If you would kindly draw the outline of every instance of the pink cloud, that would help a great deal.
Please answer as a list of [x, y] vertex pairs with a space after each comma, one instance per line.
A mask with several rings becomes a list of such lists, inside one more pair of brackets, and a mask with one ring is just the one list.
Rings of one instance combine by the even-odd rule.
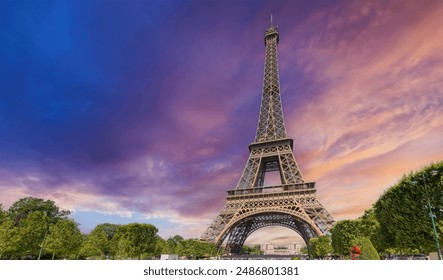
[[[442, 97], [443, 73], [441, 54], [443, 49], [442, 17], [443, 5], [434, 2], [432, 6], [410, 3], [405, 6], [398, 3], [386, 4], [369, 2], [362, 5], [353, 4], [340, 6], [341, 12], [319, 12], [313, 15], [303, 24], [294, 29], [284, 44], [284, 50], [305, 30], [314, 24], [323, 31], [305, 37], [296, 51], [289, 54], [289, 61], [296, 61], [302, 65], [306, 75], [323, 85], [295, 110], [285, 110], [288, 132], [295, 137], [295, 152], [302, 169], [308, 179], [318, 180], [319, 198], [331, 202], [328, 206], [338, 219], [359, 216], [378, 198], [382, 191], [394, 183], [401, 175], [432, 161], [441, 160], [435, 153], [421, 152], [426, 148], [422, 143], [432, 143], [433, 151], [441, 151], [442, 147], [439, 140], [443, 138], [443, 101]], [[413, 147], [418, 150], [408, 150], [404, 147]], [[298, 89], [290, 88], [292, 92]], [[285, 68], [291, 67], [286, 63]]]

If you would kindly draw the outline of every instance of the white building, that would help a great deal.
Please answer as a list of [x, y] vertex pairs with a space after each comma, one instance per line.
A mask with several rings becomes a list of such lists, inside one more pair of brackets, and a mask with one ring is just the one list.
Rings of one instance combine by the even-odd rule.
[[292, 242], [286, 245], [278, 245], [271, 243], [273, 242], [269, 242], [260, 245], [261, 250], [263, 251], [265, 255], [275, 255], [273, 254], [282, 255], [290, 255], [299, 254], [301, 249], [304, 245], [304, 244]]
[[160, 260], [177, 260], [179, 259], [178, 255], [173, 255], [175, 254], [170, 255], [166, 254], [161, 254]]

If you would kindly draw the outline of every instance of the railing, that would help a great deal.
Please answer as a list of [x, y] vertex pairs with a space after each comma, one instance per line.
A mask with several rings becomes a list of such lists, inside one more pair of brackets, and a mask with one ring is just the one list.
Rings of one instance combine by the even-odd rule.
[[244, 189], [232, 189], [227, 191], [229, 196], [230, 195], [242, 195], [251, 194], [272, 193], [276, 192], [297, 191], [303, 192], [306, 191], [310, 191], [315, 190], [315, 182], [306, 182], [308, 183], [288, 184], [275, 186], [259, 187]]

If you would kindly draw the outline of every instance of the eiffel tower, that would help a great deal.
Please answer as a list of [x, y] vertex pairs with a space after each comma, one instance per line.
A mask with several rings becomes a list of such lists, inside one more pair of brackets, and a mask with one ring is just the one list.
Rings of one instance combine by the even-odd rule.
[[[225, 250], [230, 253], [238, 253], [248, 236], [258, 229], [269, 226], [282, 226], [296, 231], [309, 245], [309, 239], [328, 233], [334, 222], [333, 217], [320, 203], [316, 197], [315, 182], [306, 182], [295, 159], [293, 152], [293, 139], [287, 137], [283, 115], [280, 91], [277, 52], [277, 47], [279, 40], [278, 28], [272, 24], [271, 18], [271, 26], [265, 31], [265, 64], [261, 106], [255, 140], [249, 147], [249, 158], [236, 188], [228, 191], [225, 205], [218, 215], [203, 234], [201, 240], [214, 243], [220, 248], [227, 238]], [[266, 172], [279, 171], [281, 184], [274, 186], [264, 186]]]

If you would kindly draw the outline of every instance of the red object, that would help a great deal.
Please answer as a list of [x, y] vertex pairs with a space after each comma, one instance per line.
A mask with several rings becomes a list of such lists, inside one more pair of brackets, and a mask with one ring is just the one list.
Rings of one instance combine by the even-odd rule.
[[356, 245], [353, 247], [352, 247], [351, 251], [353, 254], [360, 255], [361, 253], [361, 249]]
[[351, 252], [351, 259], [354, 260], [358, 260], [361, 252], [361, 249], [356, 245], [352, 247]]

